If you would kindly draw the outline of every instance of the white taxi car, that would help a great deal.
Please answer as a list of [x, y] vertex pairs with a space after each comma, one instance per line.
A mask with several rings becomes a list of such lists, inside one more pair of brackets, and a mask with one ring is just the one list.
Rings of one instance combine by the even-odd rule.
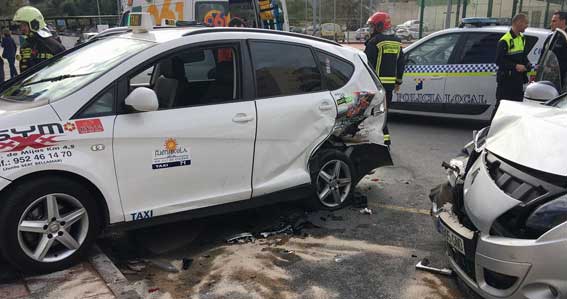
[[111, 31], [29, 70], [0, 86], [0, 251], [6, 259], [25, 272], [49, 272], [67, 267], [78, 260], [102, 229], [120, 224], [135, 227], [218, 213], [303, 197], [318, 207], [332, 209], [341, 207], [349, 199], [357, 182], [372, 169], [392, 163], [387, 146], [369, 143], [347, 144], [341, 138], [356, 131], [360, 122], [371, 116], [382, 124], [384, 91], [368, 66], [364, 54], [331, 41], [289, 33], [241, 28], [161, 28]]
[[[404, 49], [406, 64], [403, 83], [398, 94], [394, 94], [390, 111], [396, 113], [476, 120], [490, 120], [496, 101], [496, 75], [497, 67], [495, 63], [496, 49], [498, 41], [511, 28], [503, 26], [466, 27], [464, 28], [455, 28], [438, 31], [410, 45]], [[526, 39], [526, 47], [529, 52], [528, 57], [532, 65], [536, 65], [541, 54], [544, 42], [551, 32], [546, 29], [528, 28], [525, 33]], [[529, 74], [532, 81], [535, 77], [535, 72]]]

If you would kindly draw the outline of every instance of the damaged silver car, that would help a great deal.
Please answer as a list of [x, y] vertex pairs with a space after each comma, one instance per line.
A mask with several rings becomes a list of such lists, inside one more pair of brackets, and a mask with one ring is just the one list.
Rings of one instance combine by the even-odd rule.
[[[466, 285], [485, 298], [517, 298], [542, 299], [567, 298], [567, 169], [565, 161], [567, 146], [561, 138], [567, 129], [567, 92], [544, 104], [529, 102], [522, 103], [503, 101], [490, 126], [474, 133], [473, 141], [466, 146], [458, 157], [443, 165], [448, 171], [448, 182], [433, 189], [430, 197], [432, 201], [432, 215], [438, 231], [446, 235], [448, 253], [451, 266]], [[551, 44], [555, 43], [557, 36], [562, 33], [556, 33]]]

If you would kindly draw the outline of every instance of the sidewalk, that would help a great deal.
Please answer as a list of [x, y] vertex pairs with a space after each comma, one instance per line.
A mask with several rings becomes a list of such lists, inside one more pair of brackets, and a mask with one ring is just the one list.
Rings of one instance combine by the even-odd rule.
[[0, 282], [0, 298], [7, 299], [34, 298], [51, 298], [55, 299], [66, 298], [112, 299], [116, 298], [129, 299], [141, 298], [138, 294], [130, 288], [127, 280], [108, 258], [105, 254], [95, 249], [87, 261], [81, 263], [69, 269], [45, 275], [22, 278], [14, 282], [4, 283]]

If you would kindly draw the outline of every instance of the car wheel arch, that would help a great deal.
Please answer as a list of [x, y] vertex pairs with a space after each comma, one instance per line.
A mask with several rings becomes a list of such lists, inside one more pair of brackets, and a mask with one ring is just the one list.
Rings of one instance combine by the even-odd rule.
[[91, 192], [96, 200], [95, 205], [96, 203], [98, 209], [101, 213], [102, 218], [100, 230], [101, 232], [110, 222], [109, 209], [102, 191], [94, 184], [89, 180], [83, 176], [72, 172], [60, 170], [45, 170], [36, 172], [29, 173], [15, 179], [5, 188], [0, 193], [0, 199], [5, 194], [16, 188], [24, 182], [29, 181], [36, 180], [43, 177], [49, 177], [56, 176], [75, 181], [84, 186]]

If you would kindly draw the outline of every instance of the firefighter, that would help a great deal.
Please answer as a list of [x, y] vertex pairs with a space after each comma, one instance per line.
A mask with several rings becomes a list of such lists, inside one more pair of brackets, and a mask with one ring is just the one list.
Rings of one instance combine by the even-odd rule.
[[[371, 36], [366, 43], [365, 52], [367, 56], [369, 64], [376, 73], [386, 91], [386, 114], [392, 100], [393, 91], [399, 92], [399, 87], [402, 83], [402, 79], [405, 65], [404, 56], [402, 50], [401, 40], [392, 34], [384, 34], [391, 29], [390, 14], [383, 12], [377, 12], [368, 19], [368, 26], [371, 32]], [[386, 121], [383, 130], [384, 140], [384, 144], [389, 146], [391, 141]]]
[[25, 39], [20, 49], [20, 72], [24, 72], [31, 67], [43, 61], [48, 59], [65, 50], [62, 44], [53, 37], [47, 26], [41, 13], [38, 9], [31, 6], [24, 6], [17, 10], [12, 21], [19, 23], [20, 30]]
[[528, 26], [528, 17], [524, 14], [518, 14], [512, 18], [512, 25], [510, 31], [503, 35], [497, 44], [496, 59], [496, 63], [498, 67], [497, 76], [497, 88], [496, 95], [497, 103], [494, 111], [496, 111], [501, 100], [523, 101], [523, 85], [528, 82], [527, 72], [531, 70], [532, 66], [528, 59], [527, 52], [525, 47], [526, 41], [523, 33]]

